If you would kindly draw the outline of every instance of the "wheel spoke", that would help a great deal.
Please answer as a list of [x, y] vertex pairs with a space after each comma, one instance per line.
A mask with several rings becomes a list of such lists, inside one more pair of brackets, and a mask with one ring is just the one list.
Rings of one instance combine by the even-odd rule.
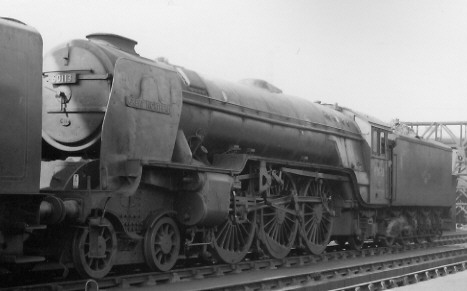
[[221, 246], [225, 247], [225, 242], [227, 238], [229, 232], [230, 226], [229, 228], [230, 224], [226, 223], [226, 227], [222, 229], [224, 230], [223, 231], [218, 240], [219, 241]]
[[224, 241], [228, 231], [228, 223], [225, 223], [222, 227], [220, 231], [216, 236], [216, 242], [221, 242], [220, 245], [224, 245], [223, 244], [222, 242]]
[[238, 251], [235, 248], [235, 229], [237, 228], [233, 227], [231, 228], [229, 244], [229, 249], [232, 251]]
[[237, 228], [239, 241], [238, 246], [239, 250], [240, 248], [240, 247], [246, 243], [245, 238], [245, 236], [244, 236], [246, 233], [244, 228], [243, 225], [239, 225]]
[[231, 250], [231, 243], [230, 245], [232, 234], [232, 229], [233, 229], [231, 225], [229, 225], [229, 230], [226, 236], [225, 243], [226, 248], [230, 250]]

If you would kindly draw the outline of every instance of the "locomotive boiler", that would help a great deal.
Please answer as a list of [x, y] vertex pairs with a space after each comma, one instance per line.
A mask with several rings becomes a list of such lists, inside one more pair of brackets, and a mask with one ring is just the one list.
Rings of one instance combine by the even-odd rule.
[[105, 276], [117, 265], [146, 265], [150, 270], [166, 271], [174, 267], [178, 260], [192, 257], [235, 264], [250, 255], [283, 258], [296, 249], [315, 254], [321, 254], [332, 239], [358, 250], [367, 239], [383, 245], [413, 241], [430, 240], [441, 233], [455, 199], [455, 181], [451, 175], [451, 149], [443, 145], [393, 133], [389, 126], [371, 117], [337, 105], [326, 105], [284, 94], [276, 87], [262, 80], [246, 80], [236, 83], [208, 79], [191, 70], [162, 61], [149, 60], [138, 55], [135, 50], [136, 41], [112, 34], [92, 34], [85, 40], [73, 40], [55, 48], [45, 55], [43, 65], [42, 136], [43, 140], [40, 179], [41, 193], [48, 193], [41, 203], [40, 220], [47, 228], [28, 240], [29, 251], [61, 266], [74, 267], [82, 276], [97, 278]]

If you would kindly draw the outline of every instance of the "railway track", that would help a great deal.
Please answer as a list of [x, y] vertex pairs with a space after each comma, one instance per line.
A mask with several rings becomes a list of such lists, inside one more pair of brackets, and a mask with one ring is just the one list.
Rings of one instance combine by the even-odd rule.
[[226, 264], [178, 269], [164, 273], [139, 273], [107, 277], [98, 281], [92, 280], [58, 281], [47, 283], [6, 287], [0, 290], [119, 290], [205, 290], [292, 290], [296, 289], [311, 290], [376, 290], [391, 286], [407, 284], [428, 276], [447, 273], [451, 270], [462, 270], [461, 264], [467, 261], [467, 232], [455, 234], [448, 234], [433, 242], [380, 248], [369, 247], [358, 251], [339, 250], [330, 246], [324, 255], [301, 255], [293, 256], [280, 260], [268, 259], [252, 260], [233, 265]]
[[341, 290], [369, 291], [384, 290], [392, 288], [407, 286], [411, 284], [414, 284], [436, 278], [445, 276], [459, 272], [467, 270], [467, 261], [463, 261], [449, 264], [432, 267], [418, 271], [412, 272], [410, 273], [382, 279], [381, 280], [377, 280], [363, 284], [359, 284], [352, 286], [347, 286]]

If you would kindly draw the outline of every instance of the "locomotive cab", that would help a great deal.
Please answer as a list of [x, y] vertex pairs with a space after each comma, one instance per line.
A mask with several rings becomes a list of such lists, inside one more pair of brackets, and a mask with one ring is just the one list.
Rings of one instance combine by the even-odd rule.
[[392, 159], [391, 149], [388, 145], [388, 137], [390, 133], [387, 127], [378, 126], [374, 123], [371, 127], [371, 146], [370, 169], [370, 176], [371, 180], [370, 189], [370, 193], [368, 203], [379, 204], [386, 204], [391, 198], [391, 157]]
[[342, 108], [343, 113], [353, 118], [360, 129], [363, 138], [361, 148], [363, 152], [363, 161], [365, 165], [366, 173], [367, 177], [366, 182], [366, 187], [361, 187], [360, 194], [363, 201], [369, 205], [389, 205], [391, 200], [392, 170], [392, 140], [391, 142], [392, 131], [391, 127], [383, 122], [373, 117], [353, 111], [347, 108]]

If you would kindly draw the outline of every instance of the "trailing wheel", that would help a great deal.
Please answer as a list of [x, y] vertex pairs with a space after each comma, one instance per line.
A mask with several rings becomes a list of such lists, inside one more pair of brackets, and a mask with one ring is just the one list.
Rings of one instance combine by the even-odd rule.
[[150, 269], [156, 271], [169, 271], [175, 264], [179, 255], [181, 239], [179, 229], [175, 221], [170, 217], [165, 216], [159, 219], [147, 229], [144, 239], [144, 254], [146, 262]]
[[353, 236], [349, 236], [348, 240], [350, 248], [354, 250], [361, 250], [365, 241], [365, 237], [362, 235], [351, 235]]
[[390, 247], [394, 245], [396, 239], [394, 238], [396, 237], [383, 236], [379, 238], [378, 239], [377, 243], [383, 247]]
[[350, 249], [355, 250], [361, 250], [366, 239], [368, 221], [369, 219], [363, 215], [361, 215], [358, 211], [353, 214], [357, 218], [353, 220], [353, 224], [352, 228], [354, 233], [350, 236], [348, 238]]
[[90, 220], [89, 227], [77, 229], [72, 244], [72, 258], [75, 268], [82, 277], [101, 278], [107, 275], [113, 266], [117, 251], [117, 237], [111, 222], [105, 218], [95, 218]]
[[333, 211], [329, 202], [331, 199], [333, 194], [329, 185], [327, 182], [321, 179], [308, 179], [301, 191], [301, 196], [312, 198], [322, 202], [307, 202], [301, 203], [301, 214], [300, 235], [309, 251], [314, 254], [321, 254], [326, 248], [329, 243], [332, 231], [333, 223]]
[[397, 240], [400, 245], [405, 246], [411, 243], [412, 242], [412, 238], [408, 233], [404, 233], [404, 231], [399, 238]]

